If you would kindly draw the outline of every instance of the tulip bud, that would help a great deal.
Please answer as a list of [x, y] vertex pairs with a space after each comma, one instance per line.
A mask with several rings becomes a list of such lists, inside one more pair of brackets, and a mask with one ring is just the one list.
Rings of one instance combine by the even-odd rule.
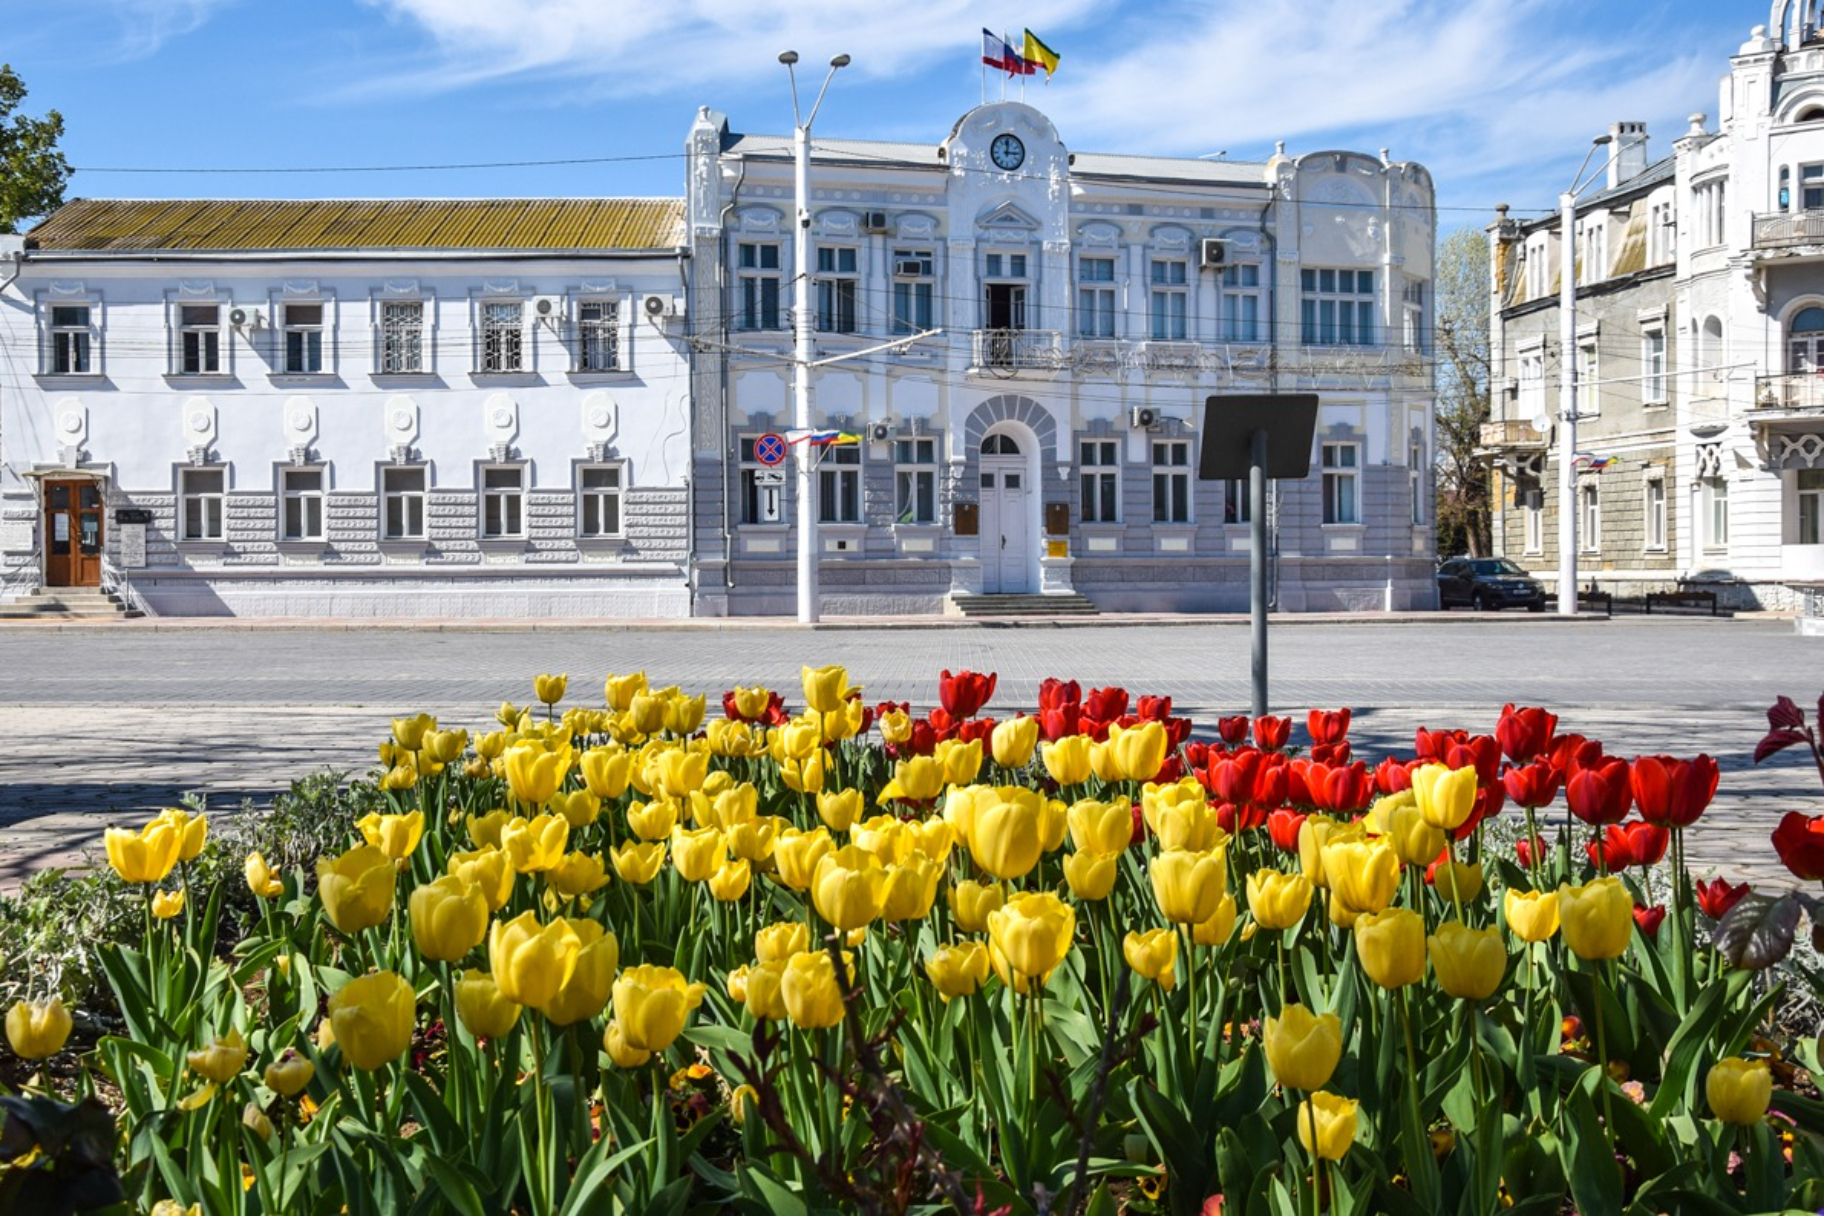
[[1250, 873], [1245, 884], [1249, 910], [1255, 921], [1264, 930], [1282, 930], [1298, 924], [1308, 909], [1313, 893], [1313, 884], [1301, 874], [1286, 874], [1263, 867]]
[[224, 1084], [239, 1074], [244, 1066], [248, 1055], [246, 1042], [237, 1028], [231, 1028], [226, 1035], [213, 1038], [200, 1049], [186, 1053], [186, 1060], [191, 1070], [215, 1084]]
[[1740, 1126], [1752, 1126], [1761, 1122], [1770, 1104], [1772, 1085], [1771, 1071], [1766, 1059], [1750, 1061], [1739, 1057], [1731, 1057], [1718, 1061], [1706, 1075], [1706, 1097], [1713, 1114], [1724, 1122]]
[[1565, 944], [1578, 957], [1587, 960], [1614, 958], [1624, 953], [1634, 930], [1632, 896], [1618, 878], [1604, 876], [1581, 886], [1562, 885], [1558, 892], [1558, 914]]
[[1225, 849], [1215, 849], [1208, 852], [1196, 853], [1178, 850], [1161, 853], [1149, 864], [1148, 871], [1157, 904], [1164, 919], [1174, 925], [1194, 925], [1210, 919], [1227, 888], [1227, 865]]
[[1142, 932], [1129, 931], [1122, 942], [1123, 956], [1132, 970], [1144, 978], [1157, 982], [1166, 992], [1175, 988], [1175, 967], [1178, 944], [1177, 931], [1170, 928], [1156, 928]]
[[799, 953], [784, 963], [780, 986], [787, 1013], [794, 1025], [807, 1029], [822, 1029], [836, 1025], [843, 1018], [843, 1002], [832, 959], [825, 951]]
[[[967, 933], [980, 933], [986, 931], [989, 915], [1004, 904], [1004, 894], [999, 885], [964, 879], [953, 883], [948, 892], [947, 901], [957, 927]], [[1070, 863], [1068, 858], [1065, 863], [1068, 869]]]
[[261, 900], [275, 898], [283, 893], [284, 884], [277, 874], [269, 868], [262, 854], [256, 851], [248, 855], [244, 865], [244, 877], [251, 892]]
[[410, 984], [392, 971], [378, 971], [349, 981], [328, 999], [329, 1017], [344, 1058], [356, 1068], [373, 1071], [397, 1059], [410, 1045], [415, 1019], [415, 994]]
[[392, 861], [380, 848], [362, 844], [335, 858], [322, 858], [317, 861], [318, 895], [331, 922], [343, 933], [352, 935], [382, 922], [393, 910], [396, 869]]
[[1342, 1047], [1340, 1019], [1334, 1013], [1316, 1014], [1300, 1003], [1289, 1003], [1284, 1006], [1278, 1016], [1266, 1018], [1263, 1035], [1263, 1045], [1268, 1062], [1280, 1084], [1289, 1088], [1318, 1091], [1328, 1082], [1340, 1059]]
[[1043, 799], [1037, 792], [1015, 787], [1000, 787], [977, 796], [968, 842], [973, 859], [980, 868], [1003, 880], [1019, 879], [1032, 870], [1042, 854]]
[[1426, 937], [1423, 917], [1409, 909], [1390, 908], [1361, 915], [1354, 923], [1357, 961], [1365, 973], [1380, 987], [1391, 990], [1416, 982], [1423, 977], [1426, 963]]
[[293, 1049], [287, 1048], [277, 1061], [267, 1066], [262, 1075], [263, 1083], [280, 1097], [289, 1098], [294, 1097], [306, 1088], [314, 1076], [315, 1069], [312, 1060]]
[[1548, 939], [1559, 927], [1558, 895], [1554, 892], [1520, 891], [1509, 887], [1504, 894], [1503, 906], [1507, 927], [1524, 942], [1534, 943]]
[[379, 849], [394, 861], [408, 857], [416, 848], [423, 835], [424, 817], [420, 810], [403, 815], [371, 813], [357, 821], [356, 825], [366, 843]]
[[998, 723], [991, 734], [991, 750], [996, 764], [1009, 769], [1022, 769], [1030, 762], [1038, 740], [1039, 722], [1037, 718], [1022, 716]]
[[185, 902], [185, 890], [181, 888], [173, 891], [156, 891], [151, 901], [151, 912], [157, 919], [172, 919], [182, 912]]
[[803, 691], [807, 708], [819, 714], [827, 714], [839, 710], [851, 690], [848, 684], [846, 668], [836, 665], [817, 668], [806, 666], [801, 669]]
[[54, 997], [45, 1003], [21, 1001], [14, 1004], [6, 1015], [5, 1030], [8, 1041], [15, 1054], [27, 1061], [47, 1058], [61, 1051], [68, 1039], [73, 1025], [72, 1019], [60, 998]]
[[1206, 920], [1191, 927], [1193, 944], [1202, 946], [1217, 947], [1226, 943], [1232, 934], [1237, 917], [1237, 904], [1232, 894], [1225, 893], [1220, 901], [1214, 914]]
[[1091, 770], [1091, 741], [1087, 736], [1070, 735], [1044, 745], [1040, 750], [1041, 758], [1049, 775], [1059, 786], [1074, 786], [1087, 780]]
[[1297, 1111], [1297, 1134], [1301, 1145], [1316, 1158], [1339, 1162], [1347, 1153], [1357, 1136], [1357, 1101], [1318, 1090]]
[[1103, 852], [1080, 849], [1065, 857], [1063, 864], [1064, 876], [1072, 896], [1080, 901], [1092, 902], [1102, 900], [1108, 896], [1119, 876], [1120, 852]]
[[471, 969], [463, 971], [456, 984], [456, 1005], [459, 1022], [477, 1039], [503, 1037], [510, 1031], [520, 1015], [522, 1007], [501, 994], [491, 974]]
[[926, 975], [945, 1001], [974, 994], [986, 979], [990, 969], [989, 951], [983, 943], [975, 940], [941, 946], [925, 964]]
[[582, 941], [572, 927], [562, 919], [543, 926], [529, 910], [509, 921], [494, 923], [489, 931], [488, 948], [491, 974], [503, 997], [518, 1004], [539, 1008], [546, 1006], [571, 976]]
[[1475, 1001], [1485, 1000], [1500, 987], [1508, 962], [1508, 955], [1496, 929], [1473, 929], [1455, 921], [1445, 921], [1428, 940], [1428, 954], [1439, 987], [1450, 996]]
[[241, 1118], [242, 1124], [261, 1140], [269, 1143], [274, 1133], [273, 1124], [256, 1103], [249, 1101], [244, 1105]]
[[1422, 816], [1430, 825], [1444, 831], [1453, 831], [1468, 820], [1474, 809], [1477, 787], [1477, 773], [1474, 767], [1450, 768], [1440, 764], [1422, 765], [1412, 773], [1412, 787]]

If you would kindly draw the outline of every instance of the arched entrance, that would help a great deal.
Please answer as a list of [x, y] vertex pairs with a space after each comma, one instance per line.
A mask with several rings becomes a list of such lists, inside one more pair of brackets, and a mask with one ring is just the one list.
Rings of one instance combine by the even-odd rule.
[[1788, 352], [1787, 369], [1789, 373], [1814, 373], [1824, 366], [1824, 309], [1812, 304], [1800, 310], [1788, 323]]
[[1031, 594], [1039, 589], [1039, 467], [1037, 439], [1025, 425], [1005, 421], [994, 425], [982, 439], [979, 454], [979, 483], [982, 590], [988, 594]]

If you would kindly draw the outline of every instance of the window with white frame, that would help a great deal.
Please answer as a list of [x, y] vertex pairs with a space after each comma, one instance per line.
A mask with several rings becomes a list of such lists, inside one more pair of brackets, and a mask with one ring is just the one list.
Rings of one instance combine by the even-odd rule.
[[85, 305], [52, 305], [49, 310], [48, 349], [47, 372], [58, 375], [85, 375], [93, 371], [92, 354], [91, 306]]
[[858, 523], [861, 518], [861, 446], [857, 444], [844, 444], [827, 447], [817, 468], [819, 481], [818, 514], [821, 523]]
[[1190, 464], [1190, 443], [1181, 439], [1152, 442], [1153, 519], [1155, 523], [1191, 523]]
[[580, 372], [604, 372], [619, 370], [620, 320], [618, 303], [610, 300], [584, 300], [577, 305], [577, 322], [576, 370]]
[[780, 328], [780, 246], [775, 243], [742, 242], [738, 244], [737, 273], [740, 291], [739, 314], [739, 328], [746, 330], [771, 330]]
[[1247, 480], [1239, 479], [1224, 480], [1224, 523], [1229, 524], [1243, 524], [1251, 522], [1251, 508], [1250, 485]]
[[177, 373], [189, 375], [217, 374], [221, 371], [220, 306], [215, 304], [195, 305], [178, 305]]
[[937, 440], [933, 437], [915, 437], [895, 440], [895, 522], [899, 524], [930, 524], [936, 522], [937, 477]]
[[1577, 384], [1576, 407], [1581, 419], [1599, 415], [1601, 394], [1597, 384], [1599, 376], [1599, 361], [1598, 344], [1594, 334], [1579, 339], [1577, 347]]
[[1726, 236], [1726, 179], [1716, 179], [1693, 186], [1694, 225], [1698, 247], [1709, 247], [1722, 244]]
[[902, 336], [927, 330], [933, 327], [934, 258], [930, 249], [898, 249], [893, 252], [893, 279], [892, 298], [894, 335]]
[[1800, 181], [1802, 208], [1807, 211], [1824, 209], [1824, 163], [1800, 165]]
[[524, 537], [525, 469], [523, 465], [483, 466], [481, 493], [482, 498], [481, 525], [483, 538], [517, 538]]
[[1729, 485], [1727, 479], [1719, 474], [1702, 479], [1700, 493], [1703, 527], [1703, 546], [1708, 549], [1718, 549], [1726, 547], [1729, 541]]
[[1079, 446], [1080, 482], [1080, 517], [1083, 523], [1111, 524], [1119, 521], [1120, 486], [1120, 440], [1094, 439], [1081, 441]]
[[485, 301], [480, 304], [481, 316], [478, 371], [484, 373], [516, 373], [525, 370], [524, 305], [518, 301]]
[[1580, 485], [1578, 495], [1580, 516], [1579, 527], [1579, 540], [1582, 551], [1589, 553], [1598, 552], [1601, 546], [1601, 514], [1600, 485], [1593, 480]]
[[1359, 503], [1359, 443], [1324, 443], [1321, 450], [1322, 488], [1322, 522], [1326, 524], [1356, 524], [1360, 522]]
[[1545, 359], [1543, 347], [1521, 352], [1518, 356], [1518, 411], [1520, 418], [1528, 422], [1546, 412]]
[[1517, 480], [1515, 490], [1515, 503], [1522, 515], [1524, 551], [1529, 554], [1542, 553], [1544, 532], [1543, 525], [1544, 487], [1535, 477], [1524, 477]]
[[426, 370], [424, 355], [424, 302], [416, 300], [387, 300], [380, 303], [380, 347], [377, 371], [381, 374], [419, 374]]
[[785, 465], [765, 465], [757, 459], [756, 447], [760, 435], [745, 435], [738, 440], [742, 501], [741, 522], [745, 524], [778, 524], [784, 521], [783, 505], [786, 479]]
[[293, 468], [281, 468], [279, 476], [280, 518], [280, 538], [287, 541], [321, 541], [324, 537], [325, 474], [322, 468]]
[[621, 507], [623, 486], [622, 467], [617, 464], [582, 465], [578, 469], [577, 489], [579, 504], [578, 527], [580, 535], [586, 538], [605, 538], [619, 536], [622, 531]]
[[844, 246], [821, 246], [816, 249], [817, 270], [816, 287], [816, 328], [822, 332], [853, 333], [857, 331], [857, 249]]
[[1375, 283], [1373, 270], [1301, 269], [1301, 340], [1308, 345], [1371, 345], [1375, 343]]
[[1115, 258], [1102, 256], [1083, 256], [1078, 261], [1078, 281], [1077, 335], [1083, 338], [1114, 338], [1116, 330]]
[[1412, 444], [1409, 449], [1409, 482], [1412, 526], [1420, 526], [1425, 522], [1425, 494], [1427, 483], [1424, 448], [1421, 444]]
[[225, 472], [222, 468], [186, 468], [179, 469], [179, 506], [181, 522], [181, 538], [187, 541], [220, 540], [223, 535]]
[[1644, 534], [1645, 549], [1654, 552], [1664, 552], [1667, 548], [1667, 504], [1665, 484], [1663, 476], [1656, 475], [1648, 477], [1643, 486], [1645, 523]]
[[1666, 369], [1667, 346], [1664, 323], [1644, 328], [1642, 335], [1642, 401], [1648, 405], [1662, 405], [1668, 402], [1668, 391]]
[[1406, 283], [1402, 291], [1402, 334], [1404, 350], [1413, 353], [1423, 353], [1427, 343], [1427, 335], [1425, 327], [1425, 285], [1422, 281], [1412, 280]]
[[1223, 267], [1220, 280], [1222, 331], [1224, 341], [1239, 342], [1256, 342], [1261, 340], [1261, 297], [1260, 266], [1255, 263], [1237, 263]]
[[1664, 265], [1673, 262], [1676, 256], [1677, 234], [1675, 208], [1670, 201], [1651, 205], [1649, 216], [1648, 242], [1649, 248], [1648, 263], [1652, 266]]
[[1603, 215], [1595, 215], [1584, 220], [1580, 227], [1581, 246], [1579, 252], [1579, 282], [1585, 283], [1596, 282], [1608, 276], [1607, 244], [1607, 221]]
[[1524, 247], [1526, 295], [1527, 300], [1536, 300], [1542, 298], [1548, 290], [1548, 263], [1550, 259], [1550, 234], [1543, 234], [1538, 240]]
[[288, 374], [315, 374], [323, 371], [324, 306], [321, 302], [299, 303], [282, 303], [283, 371]]
[[984, 254], [984, 277], [992, 279], [1010, 278], [1017, 279], [1025, 279], [1027, 274], [1027, 254], [1004, 254], [995, 252]]
[[1797, 543], [1805, 545], [1824, 545], [1824, 469], [1800, 469], [1796, 474], [1797, 508]]
[[382, 521], [382, 537], [389, 540], [403, 540], [422, 539], [425, 535], [427, 469], [420, 466], [386, 466], [381, 471]]
[[1151, 259], [1149, 272], [1150, 294], [1150, 333], [1153, 340], [1185, 340], [1188, 335], [1188, 262], [1182, 259]]

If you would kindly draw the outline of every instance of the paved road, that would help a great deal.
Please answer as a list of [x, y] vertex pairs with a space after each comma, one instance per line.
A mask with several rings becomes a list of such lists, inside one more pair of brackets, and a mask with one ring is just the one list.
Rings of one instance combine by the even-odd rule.
[[[716, 693], [736, 682], [770, 684], [794, 698], [801, 663], [844, 662], [870, 696], [934, 704], [940, 668], [999, 671], [998, 709], [1030, 707], [1048, 674], [1170, 696], [1205, 728], [1248, 703], [1248, 635], [1244, 623], [1200, 622], [1037, 628], [726, 629], [560, 630], [541, 632], [193, 628], [179, 631], [0, 629], [0, 735], [12, 743], [0, 756], [0, 883], [65, 859], [109, 824], [129, 820], [196, 788], [227, 805], [262, 797], [313, 766], [365, 767], [392, 714], [427, 708], [453, 723], [480, 725], [502, 699], [529, 700], [532, 673], [567, 670], [575, 695], [596, 698], [605, 673], [645, 669], [652, 680]], [[1602, 737], [1618, 752], [1713, 753], [1724, 763], [1723, 796], [1693, 838], [1693, 855], [1702, 862], [1760, 876], [1777, 872], [1765, 834], [1785, 809], [1824, 804], [1796, 757], [1755, 770], [1748, 757], [1765, 727], [1764, 709], [1782, 692], [1809, 706], [1824, 688], [1824, 641], [1797, 637], [1788, 622], [1682, 618], [1565, 622], [1539, 617], [1458, 617], [1397, 623], [1285, 621], [1273, 635], [1274, 704], [1281, 712], [1347, 704], [1358, 710], [1355, 738], [1364, 755], [1408, 750], [1415, 725], [1458, 725], [1488, 731], [1504, 701], [1548, 705], [1573, 729]]]

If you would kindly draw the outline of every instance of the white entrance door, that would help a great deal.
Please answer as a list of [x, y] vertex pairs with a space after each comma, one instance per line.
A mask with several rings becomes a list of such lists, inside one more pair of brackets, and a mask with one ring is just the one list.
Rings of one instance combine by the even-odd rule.
[[984, 441], [980, 470], [981, 533], [983, 589], [985, 593], [1030, 593], [1036, 590], [1030, 521], [1033, 492], [1026, 458], [1010, 436], [993, 434]]

